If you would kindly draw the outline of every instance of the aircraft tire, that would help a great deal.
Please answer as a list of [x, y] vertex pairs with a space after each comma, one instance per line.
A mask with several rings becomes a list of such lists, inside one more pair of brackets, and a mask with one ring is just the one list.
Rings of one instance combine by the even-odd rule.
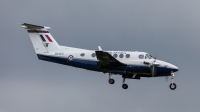
[[177, 86], [176, 85], [175, 83], [171, 83], [169, 86], [171, 90], [175, 90]]
[[115, 80], [111, 78], [112, 79], [110, 79], [107, 81], [111, 84], [114, 84], [115, 82]]
[[127, 84], [123, 84], [122, 87], [124, 89], [128, 89], [128, 85]]

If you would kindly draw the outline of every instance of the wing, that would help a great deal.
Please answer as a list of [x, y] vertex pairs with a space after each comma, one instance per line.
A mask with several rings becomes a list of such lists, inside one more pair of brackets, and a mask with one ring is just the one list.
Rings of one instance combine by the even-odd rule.
[[107, 52], [101, 51], [95, 51], [96, 53], [97, 59], [99, 60], [98, 65], [99, 67], [106, 66], [116, 66], [114, 67], [119, 66], [125, 66], [127, 65], [123, 63], [114, 58], [114, 57]]

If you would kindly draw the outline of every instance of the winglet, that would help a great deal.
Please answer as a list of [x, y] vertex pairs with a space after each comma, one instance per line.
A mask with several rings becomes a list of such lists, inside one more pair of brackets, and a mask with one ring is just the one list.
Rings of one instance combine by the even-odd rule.
[[102, 51], [102, 49], [99, 45], [98, 47], [99, 51]]

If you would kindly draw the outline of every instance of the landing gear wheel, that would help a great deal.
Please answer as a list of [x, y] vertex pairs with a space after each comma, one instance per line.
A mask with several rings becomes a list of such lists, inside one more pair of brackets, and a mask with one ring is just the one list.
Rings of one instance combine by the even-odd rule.
[[175, 83], [171, 83], [169, 86], [171, 90], [175, 90], [177, 86], [176, 85]]
[[127, 84], [123, 84], [122, 87], [123, 89], [127, 89], [128, 87], [128, 85]]
[[115, 82], [115, 80], [111, 78], [112, 79], [110, 79], [107, 81], [111, 84], [114, 84]]

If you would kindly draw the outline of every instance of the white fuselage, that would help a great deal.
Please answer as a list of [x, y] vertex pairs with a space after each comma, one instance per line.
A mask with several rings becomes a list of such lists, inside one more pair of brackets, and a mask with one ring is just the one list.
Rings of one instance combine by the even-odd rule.
[[[149, 65], [144, 64], [144, 62], [152, 63], [156, 60], [157, 63], [159, 63], [158, 69], [158, 73], [168, 73], [175, 72], [179, 69], [175, 65], [159, 60], [146, 56], [149, 55], [148, 53], [135, 51], [136, 52], [124, 51], [106, 51], [118, 60], [123, 63], [127, 64], [127, 67], [121, 67], [123, 68], [117, 67], [116, 69], [111, 67], [112, 68], [107, 68], [112, 70], [109, 71], [125, 71], [126, 73], [130, 72], [131, 74], [136, 73], [144, 73], [149, 75], [147, 76], [148, 78], [151, 73], [151, 72], [149, 68]], [[96, 64], [94, 63], [99, 61], [97, 59], [95, 54], [95, 50], [91, 50], [81, 49], [63, 46], [60, 46], [60, 50], [56, 52], [41, 53], [37, 54], [40, 55], [50, 57], [53, 59], [55, 58], [58, 59], [56, 60], [63, 59], [59, 61], [65, 61], [66, 65], [68, 65], [85, 69], [97, 71], [101, 71], [102, 70], [98, 69]], [[120, 73], [124, 73], [122, 72], [116, 72], [116, 74]], [[74, 57], [70, 60], [70, 56]], [[170, 74], [166, 74], [167, 77]], [[160, 76], [164, 76], [166, 75], [162, 75]]]

